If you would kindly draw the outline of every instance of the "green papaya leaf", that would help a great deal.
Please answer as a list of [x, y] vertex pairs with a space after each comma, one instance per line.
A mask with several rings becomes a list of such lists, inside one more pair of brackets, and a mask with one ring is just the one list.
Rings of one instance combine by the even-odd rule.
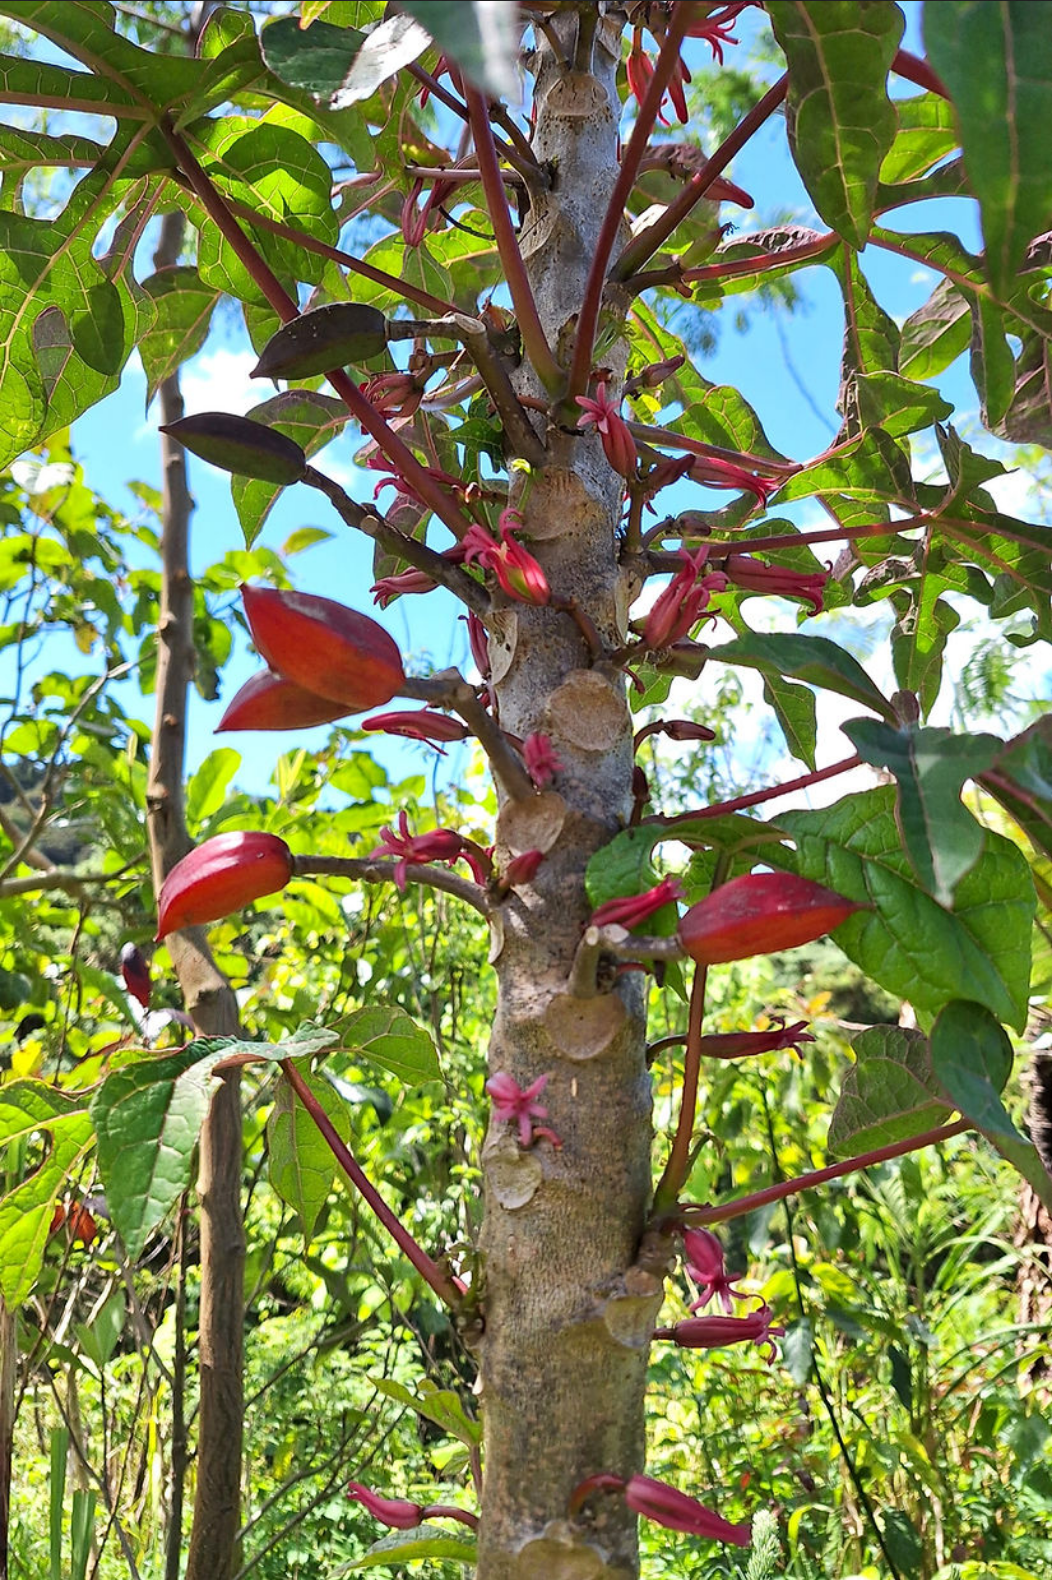
[[895, 813], [896, 789], [886, 786], [851, 796], [820, 810], [783, 813], [778, 822], [796, 842], [795, 854], [773, 844], [764, 854], [769, 865], [787, 867], [873, 909], [852, 916], [837, 929], [836, 943], [872, 979], [926, 1013], [937, 1013], [949, 1001], [966, 995], [982, 1003], [998, 1018], [1021, 1028], [1026, 1019], [1035, 895], [1025, 856], [1012, 842], [988, 830], [983, 855], [957, 885], [952, 911], [943, 908], [920, 885], [904, 849]]
[[887, 76], [900, 42], [904, 23], [901, 10], [887, 0], [770, 0], [767, 9], [776, 38], [789, 64], [790, 143], [797, 166], [820, 217], [856, 249], [864, 246], [869, 232], [881, 164], [894, 143], [898, 120], [887, 93]]
[[429, 1523], [407, 1530], [397, 1530], [375, 1543], [366, 1553], [330, 1572], [326, 1580], [341, 1580], [342, 1576], [381, 1566], [400, 1565], [417, 1560], [433, 1559], [457, 1562], [474, 1566], [477, 1559], [477, 1543], [469, 1534], [458, 1534]]
[[828, 1143], [830, 1150], [838, 1154], [859, 1153], [895, 1143], [935, 1128], [950, 1118], [946, 1097], [933, 1072], [928, 1038], [919, 1030], [889, 1025], [875, 1025], [853, 1036], [851, 1044], [856, 1061], [841, 1080], [839, 1097], [830, 1120]]
[[898, 789], [896, 814], [913, 870], [924, 887], [944, 906], [950, 906], [957, 883], [980, 860], [986, 832], [959, 799], [964, 782], [976, 778], [989, 768], [1003, 744], [996, 736], [972, 733], [957, 735], [946, 729], [924, 728], [895, 729], [877, 720], [861, 719], [848, 721], [841, 727], [865, 762], [887, 769], [895, 776]]
[[[269, 1179], [277, 1194], [299, 1214], [308, 1243], [312, 1237], [318, 1217], [333, 1186], [336, 1164], [332, 1151], [313, 1119], [285, 1080], [281, 1078], [267, 1125]], [[301, 1073], [343, 1142], [350, 1142], [350, 1124], [347, 1108], [328, 1080], [307, 1072]]]
[[932, 65], [946, 84], [959, 120], [965, 164], [972, 189], [979, 201], [990, 281], [998, 295], [1006, 298], [1015, 287], [1016, 276], [1030, 241], [1047, 228], [1052, 207], [1052, 172], [1045, 151], [1047, 130], [1052, 114], [1052, 35], [1043, 9], [1021, 0], [929, 0], [922, 11], [925, 46]]
[[436, 1048], [429, 1032], [396, 1006], [375, 1003], [355, 1011], [340, 1023], [340, 1045], [356, 1059], [360, 1057], [385, 1069], [409, 1086], [440, 1078], [441, 1073]]

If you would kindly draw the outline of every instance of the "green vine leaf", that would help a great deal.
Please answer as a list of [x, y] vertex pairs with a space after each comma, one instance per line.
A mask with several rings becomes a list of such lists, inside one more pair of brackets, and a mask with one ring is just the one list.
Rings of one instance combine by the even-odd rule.
[[788, 678], [843, 695], [871, 709], [893, 723], [897, 719], [894, 709], [855, 659], [842, 648], [827, 638], [791, 633], [769, 633], [751, 632], [728, 643], [707, 650], [707, 660], [758, 669], [770, 681], [778, 682]]
[[[306, 1241], [311, 1241], [317, 1220], [334, 1183], [336, 1166], [332, 1151], [313, 1119], [285, 1080], [281, 1079], [267, 1125], [269, 1179], [275, 1191], [300, 1217]], [[346, 1106], [327, 1079], [303, 1070], [303, 1077], [344, 1143], [350, 1142], [350, 1122]]]
[[150, 1234], [164, 1219], [191, 1181], [193, 1154], [219, 1078], [212, 1067], [230, 1052], [229, 1039], [198, 1040], [173, 1053], [158, 1055], [151, 1051], [135, 1050], [111, 1069], [90, 1106], [98, 1137], [98, 1160], [110, 1212], [132, 1262], [142, 1254]]

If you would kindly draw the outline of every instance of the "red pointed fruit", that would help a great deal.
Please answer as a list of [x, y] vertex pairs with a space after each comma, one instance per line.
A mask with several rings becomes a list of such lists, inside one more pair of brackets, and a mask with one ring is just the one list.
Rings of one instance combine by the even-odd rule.
[[685, 951], [698, 964], [706, 965], [738, 960], [790, 948], [812, 941], [837, 927], [857, 910], [865, 908], [816, 883], [792, 874], [776, 872], [747, 874], [722, 885], [683, 915], [677, 933]]
[[162, 885], [158, 900], [158, 941], [171, 933], [193, 925], [219, 920], [253, 901], [280, 890], [288, 883], [293, 873], [292, 855], [286, 843], [275, 835], [256, 831], [237, 831], [217, 835], [198, 846], [172, 868]]
[[254, 643], [267, 664], [282, 678], [318, 696], [341, 704], [347, 712], [355, 712], [382, 705], [398, 692], [405, 680], [400, 653], [392, 638], [377, 622], [331, 599], [309, 594], [245, 585], [240, 589]]
[[319, 696], [269, 670], [263, 670], [250, 678], [232, 698], [216, 728], [216, 733], [235, 730], [270, 730], [301, 729], [330, 722], [345, 716], [348, 710], [344, 705]]

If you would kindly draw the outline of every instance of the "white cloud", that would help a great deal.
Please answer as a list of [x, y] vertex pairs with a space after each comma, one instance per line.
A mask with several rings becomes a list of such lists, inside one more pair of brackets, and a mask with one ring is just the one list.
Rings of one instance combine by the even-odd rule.
[[251, 380], [248, 374], [258, 359], [251, 349], [236, 350], [222, 346], [213, 351], [206, 351], [186, 365], [181, 374], [182, 391], [187, 414], [191, 415], [206, 411], [230, 412], [241, 415], [268, 398], [274, 391], [267, 381]]

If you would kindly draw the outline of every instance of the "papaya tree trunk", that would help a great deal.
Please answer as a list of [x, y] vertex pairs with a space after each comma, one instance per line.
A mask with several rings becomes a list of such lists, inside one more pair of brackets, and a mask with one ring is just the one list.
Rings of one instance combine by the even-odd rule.
[[[234, 1573], [239, 1523], [243, 1420], [243, 1289], [245, 1246], [241, 1200], [242, 1137], [239, 1080], [233, 1071], [224, 1076], [201, 1134], [198, 1177], [201, 1282], [198, 1354], [200, 1381], [194, 1508], [186, 1580], [226, 1580]], [[162, 434], [163, 499], [162, 570], [155, 723], [147, 791], [148, 821], [154, 884], [158, 891], [166, 873], [190, 849], [182, 794], [188, 695], [194, 669], [194, 591], [189, 569], [189, 531], [192, 511], [184, 449]], [[209, 952], [203, 929], [193, 928], [169, 936], [168, 945], [187, 1009], [199, 1035], [235, 1036], [239, 1029], [236, 997]], [[165, 215], [154, 261], [158, 269], [177, 261], [184, 220], [178, 212]], [[171, 424], [184, 414], [177, 374], [164, 379], [159, 390], [162, 423]]]
[[[498, 865], [531, 848], [546, 852], [526, 902], [517, 898], [503, 906], [501, 932], [494, 939], [500, 1001], [490, 1049], [490, 1073], [509, 1073], [522, 1089], [546, 1074], [547, 1123], [562, 1145], [542, 1136], [524, 1150], [508, 1123], [493, 1122], [484, 1147], [485, 1213], [483, 1236], [486, 1326], [481, 1348], [485, 1480], [478, 1566], [480, 1580], [628, 1577], [638, 1572], [635, 1520], [618, 1496], [593, 1499], [572, 1526], [559, 1516], [579, 1482], [601, 1471], [627, 1477], [643, 1468], [644, 1388], [649, 1333], [660, 1301], [661, 1278], [634, 1265], [651, 1192], [651, 1097], [645, 1060], [643, 976], [631, 971], [597, 982], [594, 961], [576, 954], [589, 913], [583, 878], [589, 857], [625, 825], [631, 806], [633, 743], [623, 677], [614, 667], [592, 666], [583, 631], [571, 616], [517, 602], [498, 612], [491, 625], [493, 684], [502, 727], [516, 735], [547, 734], [562, 765], [558, 787], [528, 801], [504, 800], [498, 824]], [[561, 72], [548, 45], [537, 61], [535, 154], [555, 173], [550, 190], [532, 193], [519, 245], [550, 346], [566, 347], [580, 308], [599, 227], [617, 177], [619, 18], [597, 24], [589, 70]], [[546, 434], [550, 463], [511, 497], [550, 583], [572, 595], [611, 649], [624, 642], [627, 603], [617, 548], [622, 485], [595, 440], [570, 436], [577, 412]], [[577, 8], [552, 23], [569, 59], [575, 55]], [[601, 354], [613, 390], [624, 378], [625, 352], [616, 342]], [[524, 395], [543, 393], [523, 382]]]

